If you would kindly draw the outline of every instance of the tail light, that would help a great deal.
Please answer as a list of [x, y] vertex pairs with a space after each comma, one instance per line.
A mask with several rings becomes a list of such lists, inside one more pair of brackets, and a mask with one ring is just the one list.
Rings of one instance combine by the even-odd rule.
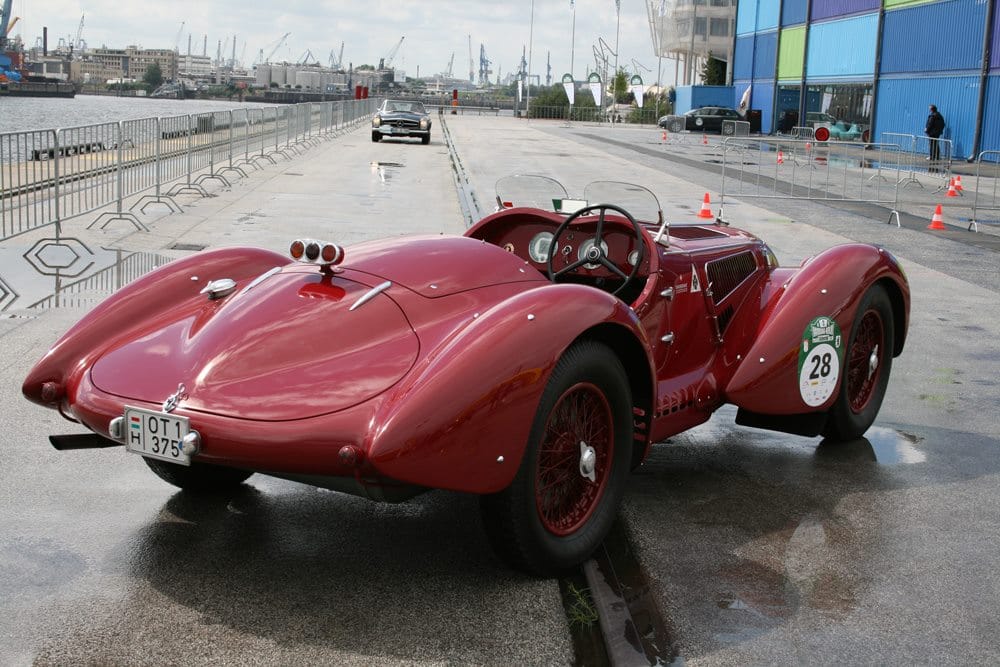
[[309, 239], [298, 239], [293, 241], [289, 249], [290, 256], [296, 260], [309, 263], [317, 264], [325, 268], [339, 264], [343, 261], [345, 254], [343, 248], [337, 244]]

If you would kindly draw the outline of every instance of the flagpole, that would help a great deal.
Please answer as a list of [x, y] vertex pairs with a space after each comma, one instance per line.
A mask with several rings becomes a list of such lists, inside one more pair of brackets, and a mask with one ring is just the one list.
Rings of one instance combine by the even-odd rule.
[[571, 6], [573, 13], [572, 21], [571, 44], [571, 63], [570, 72], [574, 77], [574, 83], [575, 81], [574, 61], [575, 57], [575, 2], [571, 0]]
[[620, 35], [620, 8], [621, 0], [616, 0], [616, 14], [617, 18], [616, 25], [616, 37], [615, 60], [615, 64], [611, 89], [612, 91], [612, 104], [617, 103], [615, 85], [617, 81], [618, 65], [618, 58]]
[[533, 16], [534, 0], [531, 0], [528, 54], [528, 69], [526, 79], [526, 83], [527, 91], [525, 108], [526, 118], [530, 118], [530, 83], [532, 59], [533, 37]]
[[663, 21], [665, 13], [665, 0], [661, 0], [658, 11], [660, 20], [660, 27], [657, 40], [658, 51], [657, 99], [655, 113], [658, 123], [660, 103], [662, 96], [662, 65], [663, 43]]

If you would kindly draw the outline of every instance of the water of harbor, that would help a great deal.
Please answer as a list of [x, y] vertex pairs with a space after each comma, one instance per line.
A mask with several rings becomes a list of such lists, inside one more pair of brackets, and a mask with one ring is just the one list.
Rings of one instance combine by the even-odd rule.
[[154, 99], [139, 97], [123, 97], [78, 95], [73, 99], [0, 96], [0, 134], [5, 133], [73, 127], [144, 118], [194, 114], [242, 107], [255, 108], [272, 105], [223, 100], [219, 101]]

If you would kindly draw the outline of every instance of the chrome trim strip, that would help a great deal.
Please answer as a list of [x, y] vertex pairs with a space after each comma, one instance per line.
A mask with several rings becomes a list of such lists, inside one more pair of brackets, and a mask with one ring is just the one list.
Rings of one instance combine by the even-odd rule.
[[379, 294], [390, 288], [392, 285], [391, 281], [386, 281], [374, 287], [365, 294], [360, 297], [354, 304], [350, 306], [349, 311], [353, 311], [357, 308], [365, 304]]
[[239, 295], [242, 295], [246, 293], [269, 278], [282, 270], [282, 266], [276, 266], [255, 278], [250, 282], [240, 291]]

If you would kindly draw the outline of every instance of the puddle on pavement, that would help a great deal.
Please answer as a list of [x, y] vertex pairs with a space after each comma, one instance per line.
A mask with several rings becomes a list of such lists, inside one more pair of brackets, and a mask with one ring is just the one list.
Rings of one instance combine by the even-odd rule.
[[372, 174], [379, 181], [384, 184], [391, 180], [394, 174], [394, 169], [404, 167], [404, 164], [396, 162], [388, 162], [372, 161], [370, 164]]
[[642, 665], [683, 665], [674, 637], [660, 613], [648, 577], [639, 562], [622, 523], [617, 521], [593, 558], [583, 566], [584, 572], [560, 580], [560, 587], [574, 644], [575, 665], [615, 665], [619, 664]]
[[32, 310], [67, 307], [91, 307], [128, 283], [173, 259], [163, 255], [92, 246], [80, 239], [67, 237], [41, 239], [30, 245], [12, 245], [8, 242], [0, 246], [0, 312]]

